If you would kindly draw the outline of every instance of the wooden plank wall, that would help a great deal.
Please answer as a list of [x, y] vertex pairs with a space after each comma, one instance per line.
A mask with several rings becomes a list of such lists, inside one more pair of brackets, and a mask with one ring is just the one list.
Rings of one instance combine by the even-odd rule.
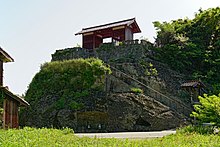
[[10, 99], [4, 99], [4, 106], [3, 121], [3, 128], [17, 128], [19, 127], [18, 118], [18, 104], [17, 102]]
[[0, 60], [0, 86], [3, 86], [3, 61]]

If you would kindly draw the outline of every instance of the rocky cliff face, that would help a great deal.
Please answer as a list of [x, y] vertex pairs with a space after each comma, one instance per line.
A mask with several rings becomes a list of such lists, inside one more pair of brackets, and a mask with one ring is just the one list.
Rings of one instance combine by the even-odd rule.
[[174, 128], [184, 123], [184, 117], [181, 116], [173, 111], [168, 107], [149, 97], [142, 94], [124, 93], [120, 94], [113, 94], [108, 97], [107, 108], [107, 113], [109, 114], [108, 129], [112, 131], [140, 131], [161, 130]]
[[[31, 103], [31, 107], [21, 115], [22, 125], [25, 125], [39, 127], [68, 127], [72, 128], [77, 132], [98, 132], [131, 131], [138, 131], [161, 130], [175, 128], [186, 123], [186, 120], [191, 110], [189, 102], [187, 103], [189, 97], [184, 97], [184, 92], [180, 89], [180, 85], [184, 80], [184, 76], [172, 70], [170, 70], [168, 66], [164, 65], [157, 61], [151, 59], [152, 54], [150, 45], [142, 42], [142, 44], [125, 45], [117, 47], [109, 45], [101, 47], [94, 52], [79, 48], [74, 48], [55, 51], [57, 52], [52, 55], [52, 61], [61, 60], [72, 59], [81, 57], [86, 58], [90, 56], [96, 56], [103, 60], [108, 64], [112, 70], [112, 74], [105, 77], [104, 89], [100, 91], [94, 91], [88, 96], [82, 97], [81, 101], [84, 106], [81, 110], [75, 110], [64, 108], [59, 110], [51, 107], [59, 98], [54, 95], [44, 94], [37, 103]], [[142, 93], [137, 93], [131, 90], [133, 88], [138, 88], [144, 91]]]
[[[47, 97], [48, 99], [43, 100], [44, 106], [40, 102], [33, 108], [34, 112], [29, 111], [23, 116], [27, 118], [24, 123], [29, 126], [40, 127], [53, 127], [57, 128], [68, 127], [73, 128], [75, 132], [106, 132], [129, 131], [143, 131], [162, 130], [175, 128], [186, 123], [185, 117], [176, 112], [171, 110], [170, 108], [155, 100], [143, 94], [125, 93], [114, 93], [107, 96], [93, 97], [93, 100], [89, 103], [93, 103], [93, 106], [86, 106], [83, 110], [79, 111], [75, 111], [68, 109], [64, 109], [58, 110], [54, 109], [50, 110], [50, 107], [54, 99], [51, 97]], [[44, 104], [46, 100], [48, 103]], [[21, 119], [24, 120], [24, 118]]]

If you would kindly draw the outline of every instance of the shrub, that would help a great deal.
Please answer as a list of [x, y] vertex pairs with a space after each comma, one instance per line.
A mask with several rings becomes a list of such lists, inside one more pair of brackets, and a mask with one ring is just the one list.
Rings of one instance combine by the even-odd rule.
[[69, 134], [73, 134], [74, 132], [74, 130], [67, 127], [66, 128], [62, 128], [62, 133], [65, 135]]
[[0, 115], [4, 114], [3, 113], [3, 108], [0, 107]]
[[143, 90], [139, 88], [131, 88], [131, 92], [136, 93], [141, 93], [142, 95], [143, 91]]
[[25, 98], [26, 99], [31, 102], [41, 98], [46, 95], [55, 94], [59, 97], [60, 101], [58, 103], [58, 107], [63, 107], [65, 100], [70, 99], [76, 100], [75, 99], [89, 95], [89, 91], [93, 88], [100, 87], [103, 83], [103, 77], [105, 73], [111, 73], [110, 68], [106, 67], [102, 61], [98, 59], [92, 58], [86, 59], [79, 59], [63, 61], [56, 61], [43, 64], [39, 73], [37, 73], [30, 84], [27, 92]]
[[217, 97], [216, 95], [209, 96], [206, 94], [204, 94], [204, 97], [200, 96], [198, 97], [199, 99], [200, 104], [198, 104], [194, 105], [195, 111], [190, 115], [194, 117], [199, 121], [200, 125], [202, 123], [213, 123], [217, 126], [220, 126], [220, 93]]
[[150, 61], [150, 63], [144, 61], [140, 61], [140, 63], [145, 69], [145, 73], [143, 73], [147, 76], [158, 76], [158, 72], [156, 68], [155, 69], [153, 65]]
[[40, 70], [34, 77], [30, 84], [25, 96], [25, 99], [30, 103], [30, 107], [27, 109], [22, 109], [20, 112], [20, 118], [28, 118], [26, 119], [21, 119], [20, 124], [24, 126], [26, 123], [30, 122], [35, 125], [35, 120], [40, 119], [38, 126], [49, 126], [60, 127], [58, 121], [56, 121], [56, 117], [50, 119], [54, 119], [54, 121], [45, 121], [48, 119], [47, 115], [51, 114], [56, 111], [57, 112], [60, 110], [65, 109], [73, 111], [80, 110], [85, 108], [87, 100], [90, 99], [90, 95], [94, 94], [96, 92], [100, 92], [104, 87], [104, 75], [111, 72], [109, 67], [106, 66], [101, 60], [94, 58], [89, 58], [85, 59], [77, 59], [61, 61], [55, 61], [43, 64]]
[[214, 130], [214, 127], [210, 126], [201, 126], [203, 125], [195, 126], [190, 125], [188, 126], [187, 126], [183, 128], [182, 128], [179, 130], [177, 131], [180, 133], [191, 133], [206, 134], [213, 134]]

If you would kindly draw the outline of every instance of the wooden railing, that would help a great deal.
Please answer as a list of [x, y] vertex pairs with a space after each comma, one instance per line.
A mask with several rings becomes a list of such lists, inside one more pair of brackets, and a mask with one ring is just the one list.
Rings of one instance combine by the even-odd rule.
[[125, 73], [122, 71], [112, 66], [111, 65], [112, 74], [117, 77], [119, 78], [123, 76], [129, 78], [129, 79], [134, 81], [140, 85], [141, 85], [146, 95], [147, 95], [162, 103], [167, 106], [171, 109], [174, 110], [179, 113], [183, 114], [188, 117], [191, 113], [192, 112], [192, 108], [191, 108], [185, 104], [180, 100], [176, 98], [170, 97], [172, 96], [167, 96], [152, 88], [141, 82], [130, 75]]

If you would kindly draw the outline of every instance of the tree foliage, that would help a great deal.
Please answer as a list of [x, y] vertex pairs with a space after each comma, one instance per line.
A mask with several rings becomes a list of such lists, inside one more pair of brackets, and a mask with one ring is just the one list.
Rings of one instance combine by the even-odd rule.
[[192, 112], [192, 116], [196, 118], [200, 123], [213, 123], [218, 126], [220, 126], [220, 93], [217, 97], [216, 95], [209, 96], [205, 94], [204, 97], [199, 96], [199, 98], [200, 104], [198, 104], [194, 105], [195, 111], [196, 112]]
[[154, 25], [157, 31], [157, 35], [155, 43], [156, 47], [155, 51], [157, 54], [156, 58], [159, 60], [168, 64], [175, 69], [193, 76], [196, 79], [200, 79], [210, 84], [212, 84], [216, 91], [214, 92], [218, 93], [220, 88], [220, 84], [217, 83], [220, 81], [220, 19], [220, 9], [219, 7], [206, 10], [201, 10], [196, 14], [194, 19], [187, 19], [189, 18], [174, 20], [170, 22], [164, 22], [162, 23], [158, 22], [154, 22]]

